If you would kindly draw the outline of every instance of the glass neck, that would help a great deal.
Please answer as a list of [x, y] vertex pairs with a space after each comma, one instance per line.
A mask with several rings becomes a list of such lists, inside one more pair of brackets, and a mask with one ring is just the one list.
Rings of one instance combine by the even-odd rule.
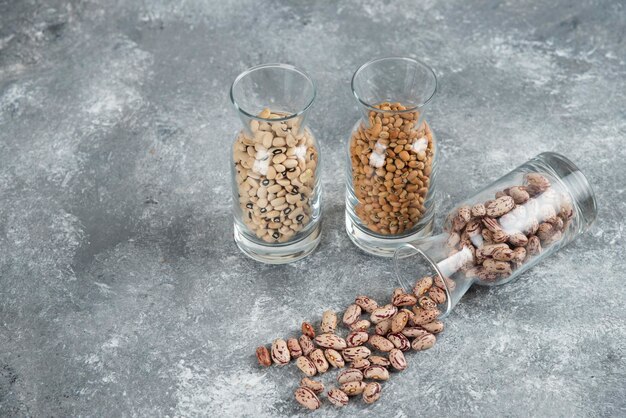
[[[424, 120], [422, 110], [416, 110], [412, 111], [402, 110], [392, 110], [390, 102], [384, 102], [368, 107], [359, 102], [359, 107], [363, 124], [367, 127], [373, 127], [379, 124], [381, 128], [387, 126], [388, 130], [396, 125], [405, 129], [407, 125], [401, 123], [405, 121], [409, 121], [410, 126], [409, 130], [416, 130], [420, 128]], [[393, 108], [396, 109], [398, 107], [393, 104]], [[391, 126], [389, 125], [391, 121]]]
[[394, 256], [395, 275], [401, 287], [410, 293], [418, 279], [425, 276], [435, 278], [440, 277], [438, 281], [441, 288], [445, 290], [447, 297], [443, 307], [442, 316], [447, 315], [477, 279], [467, 277], [463, 274], [456, 274], [473, 261], [473, 254], [468, 250], [449, 255], [446, 243], [450, 234], [443, 233], [435, 236], [419, 239], [411, 243], [398, 248]]
[[[546, 152], [539, 155], [529, 162], [530, 165], [534, 165], [551, 174], [557, 179], [563, 190], [567, 192], [574, 203], [573, 208], [576, 212], [575, 220], [578, 233], [582, 233], [588, 230], [597, 217], [597, 205], [594, 192], [588, 180], [575, 164], [561, 154], [550, 152]], [[572, 239], [575, 235], [576, 234], [572, 234]]]
[[246, 135], [253, 138], [258, 131], [271, 131], [278, 132], [288, 130], [295, 135], [301, 135], [305, 127], [309, 113], [308, 111], [295, 115], [282, 111], [278, 109], [267, 108], [255, 117], [251, 117], [244, 112], [239, 111], [238, 115], [244, 126], [243, 130]]

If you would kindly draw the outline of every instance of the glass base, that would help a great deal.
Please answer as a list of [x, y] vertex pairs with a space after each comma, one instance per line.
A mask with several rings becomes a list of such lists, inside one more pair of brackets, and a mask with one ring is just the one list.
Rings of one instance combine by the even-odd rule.
[[379, 235], [375, 235], [360, 228], [352, 219], [346, 209], [345, 216], [346, 232], [355, 245], [364, 251], [370, 254], [383, 257], [393, 257], [395, 250], [400, 247], [417, 239], [431, 236], [433, 231], [434, 218], [432, 215], [426, 223], [420, 225], [421, 227], [410, 234], [399, 237], [383, 237]]
[[257, 261], [269, 264], [284, 264], [293, 262], [301, 259], [313, 252], [318, 245], [321, 239], [321, 224], [319, 221], [315, 226], [308, 231], [307, 234], [297, 241], [283, 244], [261, 244], [248, 238], [240, 229], [240, 228], [235, 222], [234, 227], [234, 238], [237, 245], [242, 252], [249, 257]]

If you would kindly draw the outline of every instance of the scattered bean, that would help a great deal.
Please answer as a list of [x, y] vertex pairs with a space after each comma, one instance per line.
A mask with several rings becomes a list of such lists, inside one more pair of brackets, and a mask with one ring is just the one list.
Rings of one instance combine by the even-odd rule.
[[337, 350], [342, 350], [347, 347], [346, 340], [334, 334], [329, 333], [321, 334], [316, 336], [314, 340], [317, 345], [323, 348], [329, 348]]
[[296, 360], [296, 364], [299, 369], [306, 375], [311, 377], [317, 374], [317, 370], [316, 366], [309, 358], [302, 356]]
[[306, 408], [310, 410], [314, 410], [318, 409], [321, 405], [320, 401], [316, 394], [311, 390], [305, 387], [298, 387], [295, 392], [295, 397], [296, 401]]
[[328, 310], [323, 313], [322, 320], [320, 328], [321, 328], [322, 333], [334, 333], [336, 329], [337, 323], [337, 314], [333, 311]]
[[430, 348], [434, 345], [436, 341], [436, 337], [432, 334], [427, 334], [420, 337], [415, 338], [412, 343], [412, 347], [413, 349], [418, 351], [425, 350]]
[[363, 374], [364, 378], [368, 379], [381, 380], [389, 380], [389, 373], [387, 369], [383, 366], [373, 365], [364, 370]]
[[334, 405], [340, 407], [346, 406], [349, 402], [349, 398], [347, 394], [341, 390], [336, 388], [331, 388], [327, 394], [328, 400]]
[[259, 346], [256, 350], [256, 355], [259, 365], [264, 366], [266, 367], [271, 365], [272, 361], [268, 349], [264, 346]]
[[381, 397], [382, 388], [380, 384], [376, 382], [368, 382], [365, 387], [362, 394], [363, 400], [366, 404], [371, 404], [377, 401]]
[[347, 369], [343, 371], [338, 375], [337, 380], [339, 384], [342, 384], [354, 381], [362, 381], [365, 375], [361, 371], [357, 369], [351, 368], [352, 369]]
[[282, 339], [275, 339], [272, 345], [271, 352], [271, 357], [275, 364], [280, 365], [285, 365], [289, 363], [290, 359], [290, 355], [288, 347], [286, 342]]
[[345, 366], [345, 362], [343, 358], [339, 352], [333, 349], [326, 349], [324, 352], [325, 356], [327, 360], [330, 365], [336, 368], [342, 368]]
[[392, 349], [389, 353], [389, 362], [393, 368], [399, 371], [405, 370], [407, 367], [407, 363], [404, 355], [402, 351], [398, 349]]
[[340, 389], [349, 396], [355, 396], [363, 393], [364, 389], [366, 385], [364, 382], [360, 381], [351, 381], [340, 386]]
[[319, 382], [311, 379], [307, 377], [304, 377], [300, 382], [300, 386], [305, 387], [317, 394], [322, 393], [324, 390], [324, 386], [322, 382]]
[[318, 373], [324, 373], [329, 369], [329, 364], [326, 359], [324, 354], [321, 349], [314, 349], [309, 355], [310, 360], [314, 363]]

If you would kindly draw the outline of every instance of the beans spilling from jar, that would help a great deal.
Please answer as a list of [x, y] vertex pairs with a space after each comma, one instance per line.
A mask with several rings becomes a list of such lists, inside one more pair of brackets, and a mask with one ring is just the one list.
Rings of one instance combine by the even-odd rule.
[[557, 190], [551, 183], [547, 174], [532, 172], [525, 175], [522, 184], [507, 188], [496, 192], [493, 199], [470, 206], [461, 206], [450, 215], [446, 224], [449, 234], [447, 243], [450, 257], [454, 258], [465, 253], [468, 257], [459, 257], [460, 268], [467, 277], [477, 278], [487, 282], [497, 282], [506, 279], [517, 269], [548, 247], [562, 241], [575, 214], [572, 203], [568, 195]]
[[[318, 156], [311, 133], [306, 129], [300, 129], [299, 122], [296, 118], [277, 122], [252, 120], [250, 124], [251, 135], [242, 130], [235, 142], [233, 151], [239, 200], [243, 220], [249, 230], [262, 240], [269, 243], [281, 243], [289, 241], [309, 223], [312, 211], [311, 202], [315, 187]], [[265, 119], [282, 119], [288, 115], [264, 109], [257, 117]]]
[[353, 187], [358, 202], [355, 212], [368, 229], [374, 232], [385, 235], [402, 234], [415, 226], [427, 210], [425, 203], [428, 196], [434, 153], [434, 146], [432, 133], [425, 121], [418, 126], [419, 112], [412, 112], [400, 103], [390, 103], [386, 102], [375, 106], [382, 111], [370, 111], [368, 125], [361, 124], [351, 137], [350, 148]]
[[[351, 400], [360, 397], [365, 404], [375, 403], [382, 395], [383, 383], [396, 373], [406, 370], [408, 366], [405, 354], [410, 351], [422, 351], [433, 347], [437, 339], [436, 335], [443, 331], [445, 325], [438, 318], [441, 312], [438, 306], [447, 303], [446, 285], [451, 292], [455, 286], [454, 282], [446, 278], [426, 276], [417, 280], [411, 293], [399, 288], [395, 289], [388, 303], [382, 304], [367, 296], [361, 295], [356, 297], [354, 303], [347, 307], [340, 319], [336, 312], [329, 310], [323, 312], [318, 327], [303, 321], [299, 336], [286, 339], [275, 339], [270, 348], [260, 345], [255, 352], [260, 366], [278, 365], [283, 366], [293, 361], [304, 376], [294, 394], [296, 401], [304, 407], [313, 410], [320, 408], [324, 399], [336, 407], [346, 406]], [[333, 369], [337, 369], [336, 383], [328, 388], [318, 377]]]

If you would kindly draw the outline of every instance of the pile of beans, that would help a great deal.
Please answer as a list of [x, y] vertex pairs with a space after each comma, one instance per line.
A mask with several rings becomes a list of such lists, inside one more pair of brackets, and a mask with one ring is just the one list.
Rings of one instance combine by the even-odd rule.
[[350, 144], [350, 150], [353, 188], [358, 202], [355, 212], [367, 228], [374, 232], [385, 235], [400, 234], [413, 228], [426, 211], [424, 204], [428, 194], [434, 154], [434, 145], [431, 130], [425, 122], [418, 126], [419, 112], [409, 112], [402, 104], [385, 102], [376, 106], [382, 112], [370, 111], [368, 125], [362, 124], [353, 133]]
[[[289, 241], [311, 221], [311, 202], [315, 188], [318, 153], [311, 133], [306, 129], [301, 129], [297, 119], [276, 122], [252, 120], [250, 124], [251, 135], [242, 130], [235, 141], [233, 153], [240, 206], [244, 223], [257, 237], [268, 243], [281, 243]], [[264, 119], [279, 119], [288, 116], [265, 109], [257, 116]]]
[[[297, 402], [309, 409], [314, 410], [321, 407], [325, 386], [321, 381], [312, 379], [334, 368], [339, 370], [336, 386], [326, 390], [326, 400], [339, 408], [347, 405], [350, 399], [359, 395], [365, 403], [370, 404], [378, 400], [383, 392], [381, 382], [388, 380], [393, 372], [400, 372], [408, 367], [404, 353], [412, 349], [418, 351], [429, 349], [436, 343], [436, 335], [443, 331], [444, 325], [438, 318], [440, 314], [439, 306], [447, 301], [446, 285], [451, 292], [456, 284], [447, 277], [445, 286], [440, 277], [427, 276], [417, 280], [411, 294], [400, 288], [395, 289], [388, 304], [380, 305], [370, 297], [358, 295], [353, 303], [344, 311], [340, 325], [336, 312], [328, 310], [324, 312], [317, 330], [310, 322], [302, 322], [301, 334], [298, 338], [276, 339], [269, 350], [266, 346], [257, 347], [256, 354], [259, 364], [263, 366], [274, 364], [281, 366], [288, 365], [292, 359], [304, 375], [294, 395]], [[338, 329], [342, 324], [345, 329], [344, 334]]]

